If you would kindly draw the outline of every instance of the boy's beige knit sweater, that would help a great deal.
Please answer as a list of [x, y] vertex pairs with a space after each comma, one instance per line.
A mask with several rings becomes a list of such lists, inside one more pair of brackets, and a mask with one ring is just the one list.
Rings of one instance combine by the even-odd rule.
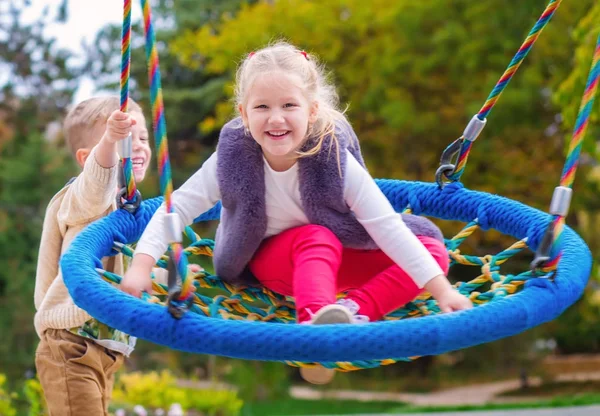
[[[40, 244], [36, 276], [34, 300], [37, 311], [34, 321], [37, 333], [41, 337], [46, 329], [68, 329], [80, 326], [92, 317], [74, 304], [63, 281], [63, 277], [59, 267], [59, 259], [75, 237], [85, 226], [115, 210], [116, 206], [115, 202], [117, 186], [118, 167], [104, 168], [96, 162], [94, 148], [86, 160], [82, 173], [54, 196], [47, 207]], [[105, 269], [121, 275], [123, 271], [122, 255], [114, 256], [114, 267], [108, 267], [108, 258], [103, 259]]]

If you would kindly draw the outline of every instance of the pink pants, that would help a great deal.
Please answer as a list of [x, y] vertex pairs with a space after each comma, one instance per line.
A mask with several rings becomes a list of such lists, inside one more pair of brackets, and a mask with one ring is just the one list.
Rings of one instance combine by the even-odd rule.
[[[324, 306], [335, 303], [337, 293], [348, 291], [347, 297], [355, 301], [360, 307], [359, 314], [368, 316], [371, 321], [376, 321], [414, 299], [421, 291], [408, 274], [399, 267], [381, 250], [361, 250], [342, 247], [341, 241], [328, 229], [317, 225], [307, 225], [290, 229], [263, 241], [249, 265], [251, 271], [264, 286], [280, 294], [295, 297], [298, 321], [302, 322], [310, 319], [310, 312], [314, 313]], [[417, 236], [440, 265], [443, 271], [447, 273], [449, 264], [447, 252], [443, 243], [431, 237]]]

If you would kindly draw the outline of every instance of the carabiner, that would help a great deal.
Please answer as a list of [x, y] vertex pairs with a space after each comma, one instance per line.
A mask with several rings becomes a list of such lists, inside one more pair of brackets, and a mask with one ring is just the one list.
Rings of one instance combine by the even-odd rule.
[[554, 238], [554, 231], [551, 222], [546, 229], [543, 237], [535, 253], [534, 259], [532, 261], [530, 265], [530, 269], [533, 275], [540, 278], [544, 278], [546, 276], [540, 276], [537, 271], [542, 268], [550, 259], [550, 253], [552, 245]]
[[440, 167], [436, 170], [435, 179], [441, 190], [446, 184], [443, 180], [443, 175], [447, 178], [454, 173], [456, 167], [452, 160], [460, 150], [461, 147], [464, 140], [464, 136], [462, 136], [453, 142], [444, 150], [440, 159]]
[[168, 275], [168, 292], [167, 299], [168, 311], [174, 318], [179, 319], [186, 313], [189, 308], [189, 302], [183, 302], [178, 300], [181, 294], [181, 285], [176, 265], [173, 257], [173, 253], [169, 251], [167, 267]]

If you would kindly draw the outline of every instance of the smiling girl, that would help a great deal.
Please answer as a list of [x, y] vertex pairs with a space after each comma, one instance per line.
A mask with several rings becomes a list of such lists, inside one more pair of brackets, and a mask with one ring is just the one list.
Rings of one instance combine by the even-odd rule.
[[[312, 56], [287, 43], [281, 42], [249, 54], [241, 63], [236, 76], [236, 104], [240, 115], [222, 128], [216, 151], [191, 178], [172, 194], [173, 207], [185, 225], [222, 200], [221, 218], [215, 241], [214, 259], [215, 271], [223, 280], [232, 284], [259, 283], [278, 293], [295, 298], [298, 322], [312, 324], [348, 323], [374, 321], [412, 300], [424, 289], [430, 292], [444, 313], [469, 308], [472, 302], [453, 289], [446, 277], [448, 258], [439, 229], [426, 218], [397, 214], [365, 168], [357, 137], [342, 112], [338, 110], [335, 88], [327, 83], [323, 70]], [[163, 205], [153, 216], [138, 244], [132, 264], [122, 282], [123, 290], [135, 296], [151, 289], [150, 270], [167, 248], [164, 232], [165, 209]], [[313, 383], [326, 383], [332, 379], [335, 371], [320, 367], [301, 370], [303, 377]], [[346, 292], [346, 297], [336, 301], [337, 293]]]

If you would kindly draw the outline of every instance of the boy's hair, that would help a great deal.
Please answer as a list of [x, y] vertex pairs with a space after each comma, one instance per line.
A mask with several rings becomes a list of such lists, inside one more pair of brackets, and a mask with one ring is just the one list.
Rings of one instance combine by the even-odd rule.
[[321, 150], [325, 137], [330, 135], [332, 139], [331, 145], [335, 145], [339, 163], [339, 148], [335, 132], [335, 123], [339, 120], [347, 121], [339, 106], [339, 99], [334, 86], [328, 82], [323, 66], [318, 63], [313, 55], [309, 55], [287, 42], [280, 41], [272, 45], [249, 54], [240, 65], [237, 71], [236, 77], [235, 94], [236, 108], [240, 105], [245, 105], [248, 99], [247, 94], [257, 76], [261, 74], [278, 71], [297, 76], [302, 82], [301, 88], [309, 102], [317, 101], [319, 107], [317, 120], [309, 130], [309, 136], [316, 139], [316, 143], [309, 151], [298, 153], [302, 156], [309, 156], [317, 153]]
[[[112, 112], [120, 108], [120, 98], [117, 96], [108, 96], [106, 97], [95, 97], [82, 101], [69, 111], [65, 119], [63, 128], [65, 136], [65, 140], [69, 149], [74, 156], [79, 149], [86, 148], [91, 148], [97, 144], [99, 137], [94, 137], [93, 130], [100, 123], [105, 124]], [[142, 113], [141, 107], [133, 100], [129, 98], [128, 105], [128, 112], [138, 111]]]

